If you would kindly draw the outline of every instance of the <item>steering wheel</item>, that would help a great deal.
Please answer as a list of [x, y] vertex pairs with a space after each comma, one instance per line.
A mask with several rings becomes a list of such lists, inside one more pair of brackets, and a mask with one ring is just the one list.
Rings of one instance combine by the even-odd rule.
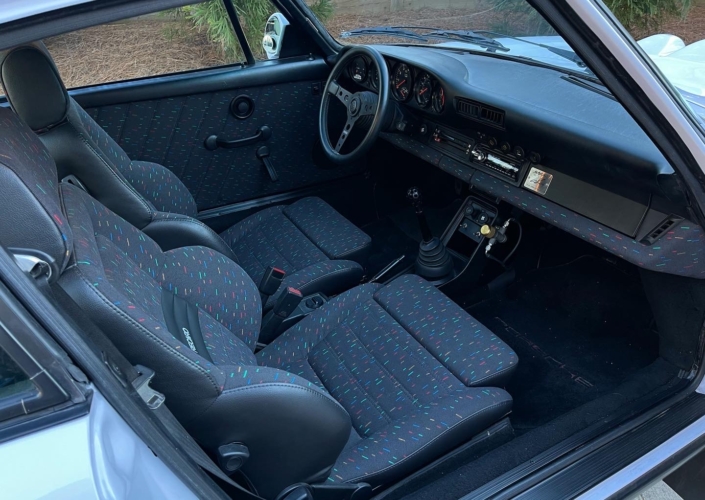
[[[350, 163], [361, 159], [377, 139], [384, 125], [384, 119], [388, 111], [389, 73], [386, 64], [382, 56], [377, 50], [367, 46], [355, 46], [346, 51], [337, 62], [327, 81], [321, 104], [319, 116], [319, 128], [321, 141], [324, 152], [331, 161], [337, 163]], [[371, 59], [376, 67], [379, 80], [377, 86], [379, 94], [369, 91], [363, 91], [352, 93], [342, 87], [338, 82], [338, 78], [347, 67], [349, 62], [360, 55], [364, 55]], [[347, 108], [347, 119], [342, 132], [334, 146], [331, 142], [328, 131], [329, 110], [330, 102], [333, 97], [337, 98]], [[367, 120], [371, 118], [370, 128], [361, 143], [351, 151], [345, 154], [340, 152], [355, 124], [361, 119]]]

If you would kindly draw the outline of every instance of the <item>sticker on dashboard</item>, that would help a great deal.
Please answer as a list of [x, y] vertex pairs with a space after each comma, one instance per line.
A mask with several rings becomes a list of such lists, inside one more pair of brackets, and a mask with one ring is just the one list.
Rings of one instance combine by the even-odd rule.
[[534, 167], [532, 167], [529, 172], [524, 183], [524, 187], [541, 195], [545, 195], [553, 179], [553, 175]]

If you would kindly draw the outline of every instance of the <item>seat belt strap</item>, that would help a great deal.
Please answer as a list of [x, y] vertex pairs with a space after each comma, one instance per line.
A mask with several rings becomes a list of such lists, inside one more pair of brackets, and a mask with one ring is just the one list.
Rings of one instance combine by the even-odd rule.
[[145, 367], [134, 367], [115, 346], [105, 334], [85, 313], [73, 299], [58, 283], [48, 284], [45, 279], [34, 280], [41, 290], [66, 313], [92, 342], [111, 372], [129, 391], [129, 386], [133, 387], [146, 403], [163, 428], [184, 453], [203, 469], [253, 500], [265, 500], [235, 482], [220, 469], [173, 415], [164, 403], [165, 396], [148, 386], [155, 372]]

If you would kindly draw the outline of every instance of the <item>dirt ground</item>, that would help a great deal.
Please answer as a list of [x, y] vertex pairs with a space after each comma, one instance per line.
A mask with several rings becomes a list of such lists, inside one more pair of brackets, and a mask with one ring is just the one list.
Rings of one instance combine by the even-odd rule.
[[[204, 33], [181, 20], [157, 16], [140, 18], [87, 29], [46, 40], [47, 46], [55, 59], [65, 83], [69, 88], [221, 65], [225, 63], [218, 47], [209, 41]], [[494, 10], [488, 2], [487, 7], [479, 7], [475, 12], [464, 9], [430, 9], [370, 15], [334, 15], [324, 24], [337, 39], [342, 31], [364, 26], [399, 25], [431, 26], [448, 29], [497, 29], [505, 19], [502, 14]], [[659, 32], [678, 35], [689, 43], [705, 38], [705, 3], [697, 2], [685, 19], [672, 19], [663, 24]], [[395, 42], [400, 40], [387, 37], [356, 37], [340, 41], [347, 43]], [[652, 33], [634, 33], [637, 39]]]

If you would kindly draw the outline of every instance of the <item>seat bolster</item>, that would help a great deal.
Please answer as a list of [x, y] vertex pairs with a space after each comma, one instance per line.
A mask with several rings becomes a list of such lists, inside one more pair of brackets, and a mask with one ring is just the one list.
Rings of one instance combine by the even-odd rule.
[[320, 198], [311, 197], [300, 200], [284, 208], [284, 214], [297, 226], [299, 230], [331, 259], [345, 259], [355, 261], [365, 266], [371, 245], [371, 238]]
[[197, 204], [188, 189], [178, 177], [169, 169], [161, 164], [145, 161], [132, 161], [127, 165], [117, 165], [121, 172], [134, 188], [154, 205], [157, 210], [193, 217], [197, 215]]
[[[94, 286], [92, 277], [84, 274], [83, 270], [91, 265], [76, 265], [68, 269], [61, 277], [60, 285], [109, 337], [120, 351], [134, 364], [141, 364], [156, 371], [153, 385], [155, 389], [165, 394], [170, 410], [181, 420], [188, 420], [201, 413], [210, 406], [220, 393], [225, 380], [220, 368], [187, 348], [167, 331], [159, 321], [145, 314], [125, 297], [106, 287]], [[115, 304], [125, 305], [124, 310]], [[110, 299], [102, 292], [110, 293]]]
[[414, 412], [391, 423], [370, 436], [357, 440], [352, 439], [340, 455], [329, 478], [329, 482], [337, 483], [348, 482], [366, 482], [374, 486], [387, 483], [403, 477], [429, 463], [449, 450], [471, 439], [509, 414], [512, 404], [511, 396], [500, 388], [463, 388], [447, 396], [438, 399], [427, 405], [422, 406]]
[[153, 217], [151, 222], [146, 226], [142, 230], [156, 242], [164, 252], [172, 249], [190, 246], [204, 246], [214, 250], [237, 262], [237, 257], [233, 251], [218, 234], [205, 224], [198, 220], [188, 216], [164, 212], [156, 212]]
[[111, 159], [106, 156], [95, 142], [83, 132], [76, 110], [71, 106], [69, 111], [68, 120], [39, 136], [56, 162], [60, 178], [70, 174], [75, 175], [85, 186], [89, 194], [114, 212], [120, 215], [140, 230], [147, 225], [156, 211], [151, 203], [135, 190], [119, 171]]
[[248, 366], [224, 367], [227, 381], [222, 393], [208, 410], [185, 426], [206, 449], [214, 451], [221, 445], [232, 443], [244, 443], [250, 451], [250, 456], [242, 470], [264, 498], [274, 498], [283, 488], [298, 482], [319, 482], [325, 480], [336, 459], [349, 439], [351, 426], [347, 412], [323, 390], [302, 378], [274, 368]]
[[[329, 295], [338, 294], [359, 285], [364, 275], [364, 269], [356, 262], [344, 260], [327, 260], [307, 267], [286, 276], [281, 286], [280, 291], [288, 287], [296, 288], [305, 296], [317, 292]], [[265, 309], [272, 308], [278, 294], [274, 294], [268, 300]]]

